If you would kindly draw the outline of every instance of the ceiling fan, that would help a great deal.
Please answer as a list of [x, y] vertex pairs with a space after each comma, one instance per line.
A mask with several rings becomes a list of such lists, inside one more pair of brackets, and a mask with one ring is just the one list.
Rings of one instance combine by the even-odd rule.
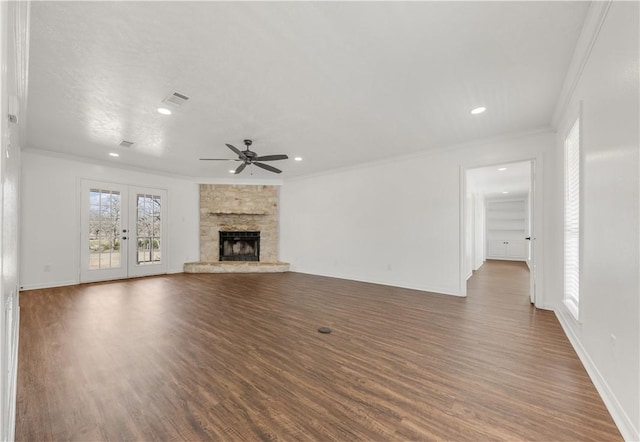
[[261, 163], [264, 161], [271, 161], [288, 159], [287, 154], [282, 154], [259, 156], [248, 148], [252, 145], [252, 140], [246, 138], [244, 141], [246, 148], [243, 152], [231, 144], [225, 144], [228, 148], [238, 155], [238, 159], [225, 159], [203, 158], [199, 159], [206, 161], [243, 161], [237, 168], [234, 173], [237, 174], [241, 173], [247, 165], [253, 165], [274, 173], [281, 173], [281, 170], [267, 164]]

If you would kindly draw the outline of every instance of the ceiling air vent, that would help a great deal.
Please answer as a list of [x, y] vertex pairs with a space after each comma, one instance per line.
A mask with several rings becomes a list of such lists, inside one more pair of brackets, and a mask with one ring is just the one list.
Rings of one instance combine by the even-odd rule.
[[130, 148], [134, 143], [134, 142], [123, 140], [122, 140], [119, 145], [121, 147]]
[[163, 103], [167, 103], [176, 106], [180, 106], [187, 102], [188, 99], [189, 101], [189, 97], [183, 94], [177, 92], [173, 92], [173, 93], [169, 95], [162, 100]]

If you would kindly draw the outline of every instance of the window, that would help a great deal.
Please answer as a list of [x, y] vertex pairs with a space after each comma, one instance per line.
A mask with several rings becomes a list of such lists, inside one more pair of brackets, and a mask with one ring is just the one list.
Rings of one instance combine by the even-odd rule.
[[579, 309], [580, 255], [579, 251], [580, 209], [579, 205], [580, 195], [580, 139], [579, 120], [576, 120], [565, 140], [565, 180], [564, 203], [564, 303], [577, 321], [579, 317]]
[[144, 264], [160, 262], [161, 258], [161, 197], [157, 195], [137, 194], [137, 206], [136, 229], [137, 251], [136, 258], [137, 264]]
[[91, 189], [90, 192], [88, 244], [89, 246], [89, 270], [118, 268], [121, 267], [120, 232], [121, 230], [121, 196], [119, 191], [115, 191], [98, 189]]

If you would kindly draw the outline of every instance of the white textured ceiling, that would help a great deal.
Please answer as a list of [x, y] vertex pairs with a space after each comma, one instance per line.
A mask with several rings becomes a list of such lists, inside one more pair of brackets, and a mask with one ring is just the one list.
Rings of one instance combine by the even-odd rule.
[[[198, 162], [199, 157], [234, 158], [224, 143], [241, 147], [243, 138], [252, 138], [258, 154], [284, 153], [305, 158], [299, 163], [289, 160], [270, 163], [283, 169], [282, 179], [474, 140], [550, 126], [551, 116], [589, 5], [585, 2], [115, 2], [34, 2], [32, 3], [26, 147], [195, 177], [228, 177], [231, 163]], [[188, 95], [191, 99], [170, 117], [155, 112], [162, 99], [173, 90]], [[468, 110], [481, 104], [489, 109], [483, 115], [471, 116]], [[136, 142], [130, 149], [116, 147], [122, 138]], [[254, 177], [276, 177], [268, 172], [256, 170]], [[120, 158], [108, 158], [108, 152], [119, 152]]]

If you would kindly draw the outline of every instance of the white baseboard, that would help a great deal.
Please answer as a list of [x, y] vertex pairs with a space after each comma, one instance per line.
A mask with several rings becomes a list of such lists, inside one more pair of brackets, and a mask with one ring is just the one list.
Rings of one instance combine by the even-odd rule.
[[627, 441], [640, 441], [640, 433], [622, 407], [614, 394], [590, 357], [582, 345], [578, 337], [573, 331], [570, 325], [571, 318], [567, 317], [570, 313], [563, 311], [562, 307], [559, 309], [555, 309], [555, 313], [565, 333], [580, 359], [595, 387], [623, 437]]
[[[19, 287], [21, 291], [33, 290], [49, 288], [60, 287], [82, 284], [79, 280], [70, 280], [68, 281], [62, 281], [45, 283], [31, 284], [24, 284]], [[173, 269], [169, 270], [166, 274], [170, 274], [183, 273], [183, 268]], [[89, 282], [96, 282], [115, 281], [119, 280], [130, 279], [127, 277], [110, 280], [106, 280], [92, 281]], [[151, 276], [159, 276], [163, 274], [159, 274], [157, 275], [148, 275]]]
[[20, 311], [19, 305], [16, 309], [16, 320], [14, 324], [15, 330], [14, 329], [15, 336], [14, 353], [12, 357], [12, 367], [10, 367], [11, 372], [9, 389], [11, 390], [11, 395], [9, 413], [9, 419], [8, 440], [12, 441], [15, 440], [16, 411], [17, 407], [17, 379], [18, 359], [19, 337]]
[[183, 267], [179, 267], [181, 268], [171, 269], [169, 269], [167, 273], [167, 274], [171, 274], [184, 273], [184, 271]]
[[466, 276], [466, 280], [467, 280], [472, 277], [473, 273], [473, 271], [469, 272]]
[[58, 287], [74, 285], [80, 284], [79, 280], [73, 280], [69, 281], [63, 281], [46, 283], [32, 284], [24, 284], [20, 286], [20, 291], [31, 290]]
[[439, 294], [442, 294], [452, 296], [463, 297], [465, 296], [450, 289], [435, 287], [430, 287], [410, 285], [394, 282], [382, 282], [377, 280], [341, 275], [318, 273], [299, 270], [289, 270], [292, 272], [334, 278], [374, 284], [392, 287], [403, 288]]

